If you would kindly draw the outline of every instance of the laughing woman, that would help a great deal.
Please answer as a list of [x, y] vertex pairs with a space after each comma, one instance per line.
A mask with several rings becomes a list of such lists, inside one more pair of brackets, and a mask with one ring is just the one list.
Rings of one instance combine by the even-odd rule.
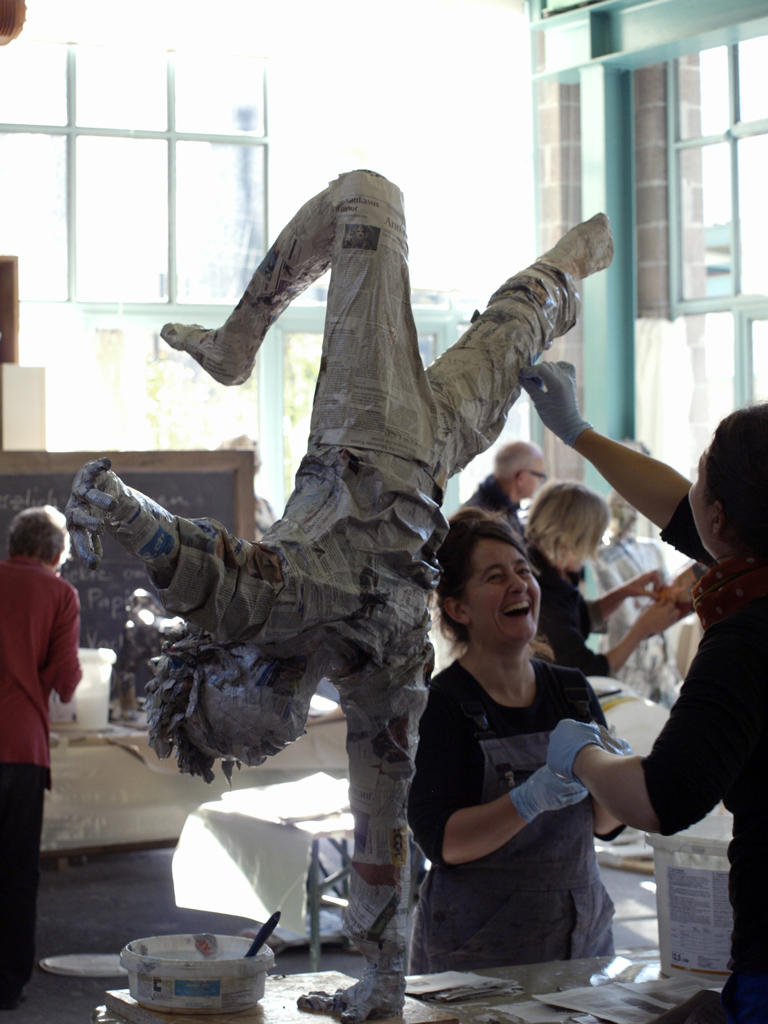
[[421, 887], [414, 922], [410, 970], [417, 973], [488, 968], [501, 965], [610, 954], [614, 951], [611, 927], [613, 905], [601, 882], [593, 848], [593, 833], [612, 837], [619, 823], [590, 799], [579, 783], [559, 781], [545, 765], [549, 734], [561, 718], [573, 718], [605, 724], [597, 699], [581, 671], [559, 667], [533, 656], [540, 604], [539, 587], [520, 542], [504, 522], [475, 508], [459, 511], [438, 554], [442, 574], [437, 593], [441, 627], [462, 651], [460, 658], [432, 680], [427, 708], [421, 721], [415, 775], [409, 799], [409, 821], [417, 842], [432, 865]]

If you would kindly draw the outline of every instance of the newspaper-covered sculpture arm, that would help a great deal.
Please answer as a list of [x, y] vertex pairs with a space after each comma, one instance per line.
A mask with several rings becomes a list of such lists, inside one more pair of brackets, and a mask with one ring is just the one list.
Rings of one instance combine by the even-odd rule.
[[[169, 646], [160, 664], [149, 708], [152, 742], [161, 754], [174, 746], [185, 770], [208, 772], [216, 756], [229, 755], [253, 764], [300, 734], [313, 688], [324, 674], [336, 683], [347, 719], [350, 791], [355, 830], [346, 932], [368, 960], [360, 981], [345, 991], [303, 995], [299, 1006], [333, 1012], [346, 1024], [399, 1013], [403, 1008], [409, 893], [406, 805], [432, 653], [428, 638], [427, 598], [439, 574], [435, 554], [448, 528], [440, 509], [445, 481], [496, 439], [519, 392], [518, 372], [575, 323], [577, 299], [574, 281], [608, 265], [613, 252], [607, 219], [601, 214], [572, 230], [544, 257], [503, 284], [459, 341], [425, 371], [421, 363], [411, 308], [403, 198], [397, 187], [371, 171], [345, 173], [302, 207], [274, 243], [229, 319], [218, 330], [167, 324], [161, 334], [173, 347], [186, 351], [223, 385], [247, 380], [266, 330], [290, 301], [330, 266], [331, 272], [322, 354], [307, 451], [282, 518], [254, 545], [232, 539], [218, 524], [168, 517], [162, 528], [178, 543], [156, 563], [145, 541], [141, 551], [166, 609], [202, 626], [209, 632]], [[91, 530], [105, 529], [132, 543], [112, 509], [103, 516], [98, 480], [81, 482], [70, 513], [87, 551]]]

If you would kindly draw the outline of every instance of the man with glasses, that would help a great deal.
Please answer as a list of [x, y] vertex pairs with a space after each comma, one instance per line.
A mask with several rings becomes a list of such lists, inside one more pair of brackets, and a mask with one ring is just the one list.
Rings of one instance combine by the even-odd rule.
[[515, 441], [500, 447], [496, 453], [493, 473], [486, 477], [469, 499], [465, 502], [465, 506], [477, 507], [502, 514], [519, 536], [523, 538], [523, 524], [520, 517], [521, 502], [532, 498], [547, 476], [544, 470], [543, 453], [537, 445], [524, 441]]

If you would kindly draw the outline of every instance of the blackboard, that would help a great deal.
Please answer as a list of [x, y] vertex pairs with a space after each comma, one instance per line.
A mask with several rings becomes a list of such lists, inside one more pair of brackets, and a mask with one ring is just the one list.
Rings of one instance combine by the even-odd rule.
[[[240, 538], [253, 538], [254, 522], [254, 452], [244, 450], [216, 451], [59, 453], [53, 452], [0, 452], [0, 557], [6, 557], [8, 528], [13, 515], [27, 507], [50, 504], [63, 510], [70, 493], [74, 473], [87, 461], [105, 455], [112, 459], [112, 469], [127, 483], [151, 497], [172, 512], [190, 518], [207, 517], [216, 519]], [[103, 539], [104, 557], [97, 570], [90, 570], [73, 555], [60, 573], [78, 589], [81, 606], [81, 647], [117, 649], [125, 620], [125, 604], [130, 592], [139, 587], [151, 588], [142, 561], [130, 554], [106, 534]]]

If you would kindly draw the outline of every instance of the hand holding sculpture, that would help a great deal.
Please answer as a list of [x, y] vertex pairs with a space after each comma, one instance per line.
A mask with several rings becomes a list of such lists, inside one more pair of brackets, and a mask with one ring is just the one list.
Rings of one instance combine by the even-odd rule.
[[520, 384], [528, 394], [536, 408], [543, 423], [567, 445], [572, 446], [581, 433], [592, 426], [582, 415], [579, 409], [576, 392], [575, 369], [572, 364], [562, 361], [540, 363], [522, 370], [520, 376]]

